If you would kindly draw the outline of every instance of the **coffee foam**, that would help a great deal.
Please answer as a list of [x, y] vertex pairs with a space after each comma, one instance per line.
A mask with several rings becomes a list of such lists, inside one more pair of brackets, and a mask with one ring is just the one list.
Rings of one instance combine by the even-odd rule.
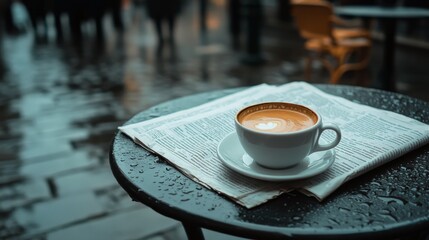
[[315, 125], [317, 121], [317, 115], [312, 111], [306, 108], [297, 105], [284, 103], [269, 103], [253, 106], [244, 110], [238, 114], [238, 121], [247, 128], [258, 131], [266, 132], [281, 133], [298, 131]]

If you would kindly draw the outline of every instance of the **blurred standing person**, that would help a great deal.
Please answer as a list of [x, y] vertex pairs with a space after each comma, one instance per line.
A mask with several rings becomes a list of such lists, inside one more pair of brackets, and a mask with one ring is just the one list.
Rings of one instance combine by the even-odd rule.
[[3, 26], [0, 26], [0, 30], [3, 30], [1, 29], [4, 25], [5, 31], [9, 34], [14, 35], [19, 33], [20, 31], [16, 25], [14, 21], [14, 19], [12, 9], [12, 0], [0, 0], [0, 25], [3, 24]]
[[180, 11], [181, 7], [181, 0], [146, 0], [146, 9], [149, 16], [152, 20], [154, 24], [158, 39], [158, 50], [161, 50], [164, 44], [163, 23], [167, 23], [168, 27], [168, 31], [169, 43], [173, 48], [175, 43], [174, 34], [175, 20]]

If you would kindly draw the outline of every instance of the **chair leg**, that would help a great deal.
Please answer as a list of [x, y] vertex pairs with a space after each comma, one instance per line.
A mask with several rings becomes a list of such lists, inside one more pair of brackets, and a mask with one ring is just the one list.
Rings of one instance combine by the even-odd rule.
[[332, 72], [330, 79], [330, 83], [333, 84], [337, 84], [345, 72], [353, 70], [359, 70], [363, 69], [368, 65], [369, 61], [369, 48], [364, 48], [366, 49], [358, 49], [357, 52], [358, 54], [362, 54], [362, 60], [356, 63], [346, 63], [347, 58], [346, 54], [342, 55], [338, 60], [338, 64], [337, 66]]
[[308, 81], [311, 81], [312, 77], [312, 68], [313, 58], [311, 56], [307, 56], [305, 59], [305, 63], [304, 70], [305, 79]]
[[203, 240], [205, 239], [201, 228], [198, 226], [191, 223], [186, 222], [182, 222], [182, 224], [185, 230], [186, 234], [188, 238], [188, 240]]
[[369, 72], [367, 67], [369, 63], [370, 59], [370, 49], [368, 48], [364, 49], [362, 49], [359, 53], [362, 60], [361, 61], [363, 67], [362, 67], [360, 76], [357, 80], [358, 85], [363, 86], [368, 86], [371, 81]]
[[332, 75], [334, 70], [335, 70], [335, 65], [333, 65], [329, 58], [328, 60], [329, 54], [322, 53], [317, 56], [318, 57], [317, 59], [321, 62], [324, 67], [329, 73], [330, 77]]
[[328, 81], [332, 84], [337, 84], [341, 78], [344, 73], [350, 69], [347, 68], [348, 66], [343, 65], [335, 69], [332, 73], [330, 77], [330, 81]]
[[337, 67], [333, 64], [332, 63], [329, 59], [326, 58], [326, 56], [320, 60], [322, 61], [322, 62], [325, 67], [328, 71], [330, 76], [332, 75], [336, 68]]

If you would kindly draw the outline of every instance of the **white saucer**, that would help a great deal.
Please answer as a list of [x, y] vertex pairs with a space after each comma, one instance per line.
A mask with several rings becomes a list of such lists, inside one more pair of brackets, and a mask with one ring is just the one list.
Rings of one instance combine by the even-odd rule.
[[269, 181], [286, 181], [302, 179], [317, 175], [328, 169], [333, 163], [335, 159], [335, 151], [332, 149], [325, 151], [316, 152], [308, 156], [300, 163], [289, 168], [281, 169], [271, 169], [260, 166], [244, 151], [235, 132], [233, 132], [225, 137], [219, 144], [217, 149], [218, 155], [224, 164], [233, 170], [244, 175], [257, 179]]

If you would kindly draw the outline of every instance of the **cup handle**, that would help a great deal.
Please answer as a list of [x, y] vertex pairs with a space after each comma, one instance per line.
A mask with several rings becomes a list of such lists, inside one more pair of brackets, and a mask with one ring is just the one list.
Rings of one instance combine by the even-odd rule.
[[[318, 136], [317, 135], [317, 139], [313, 152], [322, 151], [324, 151], [332, 148], [336, 146], [337, 146], [341, 139], [341, 132], [338, 126], [328, 123], [327, 124], [323, 124], [320, 130], [320, 132]], [[320, 137], [325, 130], [332, 130], [336, 133], [336, 137], [335, 138], [331, 143], [323, 144], [319, 144], [319, 141]]]

